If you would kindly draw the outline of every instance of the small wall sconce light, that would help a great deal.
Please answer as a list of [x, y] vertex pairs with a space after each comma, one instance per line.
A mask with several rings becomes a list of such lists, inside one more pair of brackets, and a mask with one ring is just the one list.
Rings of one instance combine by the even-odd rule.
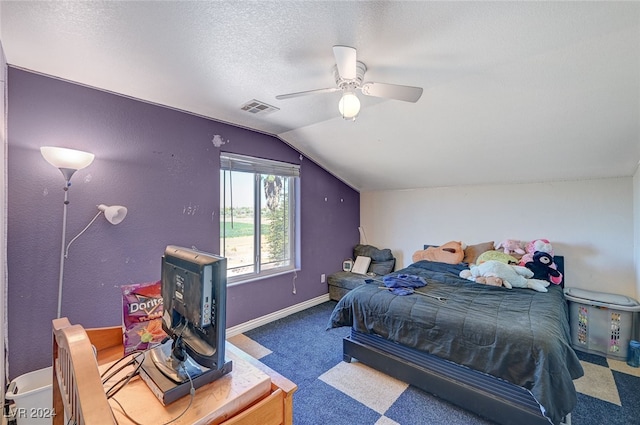
[[101, 204], [97, 206], [99, 211], [83, 230], [78, 233], [67, 245], [65, 249], [64, 257], [68, 259], [68, 254], [69, 248], [73, 242], [81, 236], [96, 220], [103, 213], [107, 221], [113, 225], [116, 225], [122, 222], [126, 216], [128, 211], [126, 207], [117, 205], [113, 206], [108, 206]]

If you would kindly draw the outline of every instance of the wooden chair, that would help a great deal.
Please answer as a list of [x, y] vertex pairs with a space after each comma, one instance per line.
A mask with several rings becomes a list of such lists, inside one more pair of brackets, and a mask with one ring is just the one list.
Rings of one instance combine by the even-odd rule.
[[54, 418], [54, 425], [60, 425], [71, 423], [80, 425], [109, 424], [117, 424], [103, 387], [94, 352], [88, 336], [83, 327], [79, 325], [71, 325], [67, 318], [53, 319], [53, 406], [57, 414]]

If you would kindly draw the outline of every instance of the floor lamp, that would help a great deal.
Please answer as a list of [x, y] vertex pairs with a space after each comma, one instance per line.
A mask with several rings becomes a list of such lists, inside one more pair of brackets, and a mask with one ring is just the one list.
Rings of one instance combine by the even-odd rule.
[[86, 152], [71, 149], [56, 147], [40, 147], [41, 153], [45, 160], [60, 170], [65, 178], [63, 212], [62, 235], [58, 289], [57, 314], [57, 318], [61, 318], [61, 308], [64, 268], [65, 258], [67, 258], [70, 245], [88, 229], [98, 217], [99, 215], [104, 214], [106, 219], [112, 224], [119, 224], [125, 217], [127, 213], [127, 208], [120, 206], [107, 206], [103, 204], [98, 205], [98, 213], [82, 231], [70, 241], [68, 245], [66, 243], [66, 228], [68, 200], [68, 191], [71, 184], [70, 180], [73, 174], [78, 170], [85, 168], [91, 164], [94, 158], [93, 154]]

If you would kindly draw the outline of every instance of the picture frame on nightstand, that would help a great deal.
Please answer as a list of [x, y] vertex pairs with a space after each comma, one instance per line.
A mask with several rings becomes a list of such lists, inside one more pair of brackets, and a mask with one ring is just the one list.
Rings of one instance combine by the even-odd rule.
[[347, 259], [343, 261], [342, 266], [342, 270], [346, 272], [351, 272], [353, 265], [353, 260], [351, 259]]

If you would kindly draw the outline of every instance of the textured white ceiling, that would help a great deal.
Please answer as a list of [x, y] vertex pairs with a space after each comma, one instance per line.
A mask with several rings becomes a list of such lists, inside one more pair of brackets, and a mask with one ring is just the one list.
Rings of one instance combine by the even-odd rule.
[[[42, 2], [0, 2], [0, 37], [9, 64], [277, 135], [358, 189], [369, 190], [627, 176], [634, 174], [640, 157], [640, 2], [308, 2], [304, 1], [226, 2]], [[278, 101], [277, 94], [333, 87], [333, 44], [354, 46], [368, 69], [364, 80], [424, 87], [424, 94], [416, 104], [360, 96], [363, 107], [356, 122], [342, 121], [337, 112], [338, 92]], [[263, 117], [240, 111], [241, 105], [255, 98], [281, 109]]]

